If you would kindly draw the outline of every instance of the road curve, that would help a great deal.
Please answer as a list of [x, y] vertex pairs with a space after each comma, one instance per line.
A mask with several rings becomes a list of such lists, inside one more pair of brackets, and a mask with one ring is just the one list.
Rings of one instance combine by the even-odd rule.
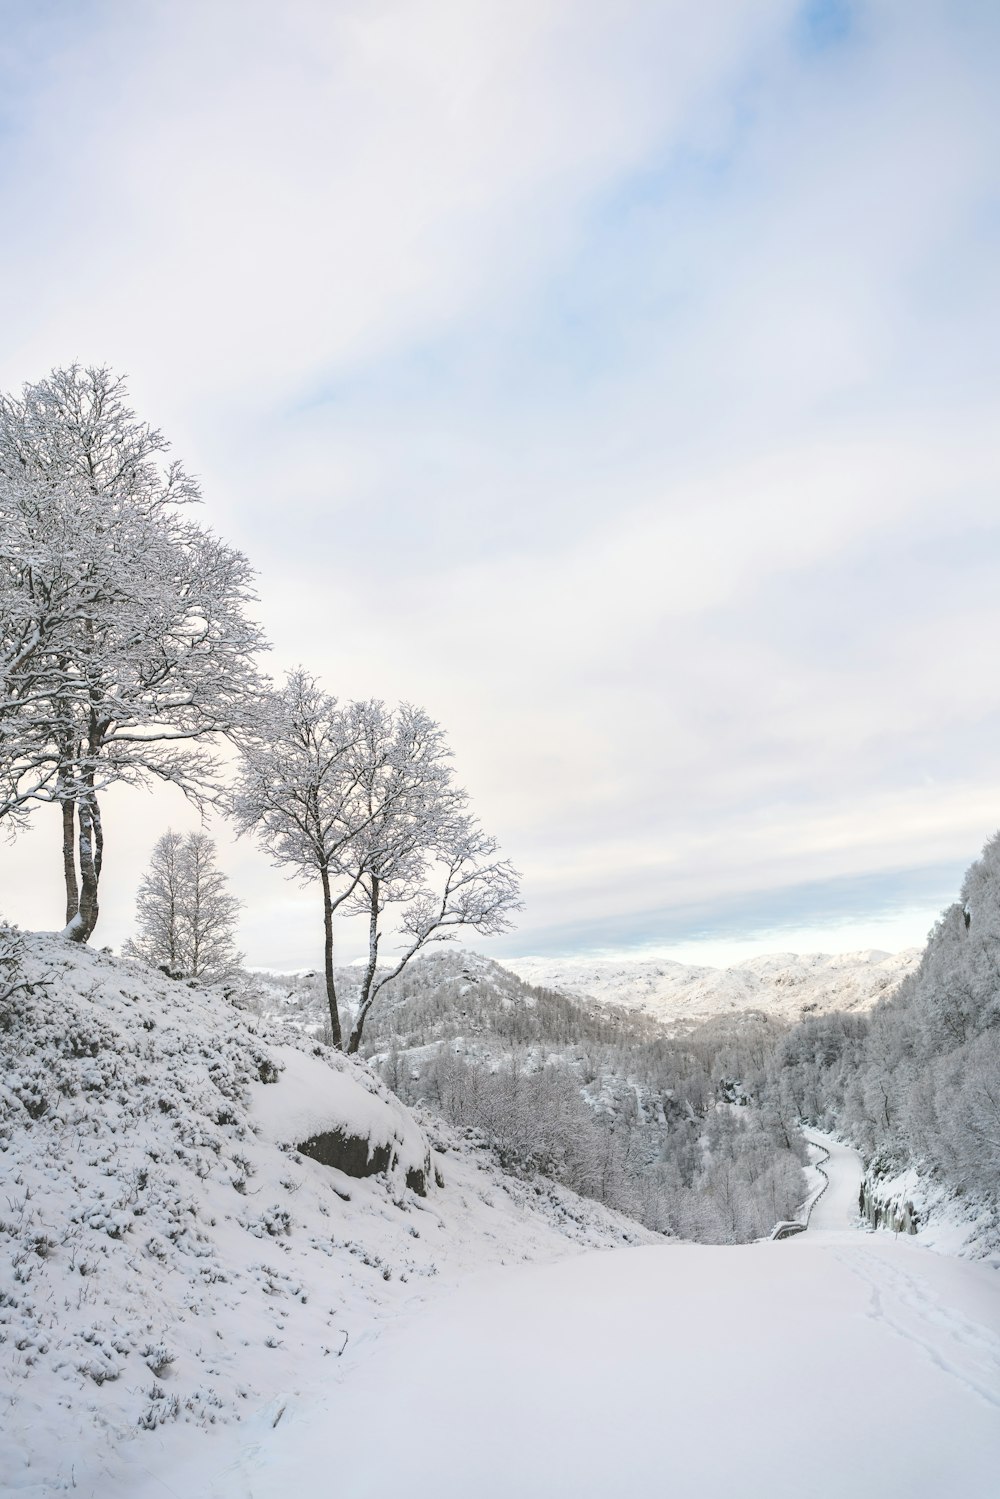
[[811, 1129], [805, 1137], [808, 1143], [825, 1152], [827, 1157], [814, 1167], [826, 1180], [825, 1185], [813, 1199], [808, 1209], [807, 1226], [812, 1232], [857, 1232], [860, 1227], [859, 1199], [864, 1170], [861, 1158], [857, 1151], [828, 1135]]

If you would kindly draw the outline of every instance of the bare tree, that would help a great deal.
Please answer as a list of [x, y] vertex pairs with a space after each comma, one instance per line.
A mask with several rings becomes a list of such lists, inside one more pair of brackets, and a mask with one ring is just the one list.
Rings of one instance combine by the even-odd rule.
[[156, 843], [148, 869], [140, 885], [136, 905], [138, 937], [125, 943], [123, 953], [165, 968], [173, 975], [216, 981], [238, 972], [243, 956], [236, 950], [234, 939], [241, 902], [229, 892], [226, 876], [217, 868], [215, 842], [200, 832], [182, 836], [168, 830]]
[[245, 558], [188, 517], [185, 508], [199, 498], [198, 487], [179, 464], [160, 461], [167, 442], [129, 409], [123, 383], [107, 370], [72, 366], [26, 388], [20, 398], [0, 396], [0, 817], [15, 829], [38, 802], [56, 803], [62, 814], [67, 937], [86, 942], [96, 926], [104, 841], [99, 794], [114, 781], [139, 785], [159, 778], [199, 801], [215, 787], [215, 739], [244, 719], [260, 687], [252, 658], [266, 643], [247, 615], [253, 573]]
[[[422, 710], [407, 704], [391, 711], [379, 700], [340, 705], [303, 672], [292, 673], [284, 690], [274, 694], [256, 732], [241, 735], [242, 763], [230, 805], [240, 831], [254, 830], [275, 861], [306, 882], [319, 881], [323, 896], [327, 992], [334, 1045], [344, 1044], [333, 970], [334, 914], [342, 907], [344, 915], [362, 915], [368, 924], [368, 958], [347, 1051], [357, 1052], [367, 1016], [382, 989], [427, 943], [451, 939], [462, 926], [487, 934], [508, 929], [510, 913], [519, 908], [517, 875], [509, 863], [496, 857], [497, 847], [467, 813], [467, 794], [454, 784], [450, 752], [440, 726]], [[383, 914], [390, 907], [397, 909], [402, 952], [379, 972]]]
[[358, 786], [357, 750], [361, 739], [360, 715], [356, 709], [343, 709], [302, 670], [289, 674], [284, 688], [273, 692], [263, 702], [256, 727], [241, 736], [242, 760], [228, 807], [240, 832], [254, 831], [276, 864], [306, 884], [320, 882], [324, 922], [324, 970], [333, 1044], [342, 1047], [342, 1034], [333, 963], [335, 910], [352, 894], [353, 885], [341, 882], [341, 854], [355, 832], [353, 798]]
[[[509, 861], [498, 858], [498, 846], [463, 809], [465, 793], [449, 791], [439, 804], [418, 796], [409, 808], [386, 809], [354, 847], [348, 844], [345, 874], [356, 879], [348, 911], [363, 915], [368, 922], [369, 953], [347, 1051], [354, 1054], [360, 1047], [365, 1021], [384, 986], [399, 976], [413, 957], [430, 943], [453, 940], [459, 928], [468, 927], [483, 935], [498, 934], [511, 928], [510, 914], [521, 907], [518, 875]], [[394, 904], [402, 907], [397, 926], [402, 942], [402, 952], [379, 973], [383, 911]]]
[[140, 883], [136, 901], [137, 938], [129, 939], [123, 946], [123, 955], [141, 958], [178, 976], [183, 972], [181, 925], [183, 896], [182, 848], [183, 836], [169, 830], [159, 838], [153, 849], [149, 866]]

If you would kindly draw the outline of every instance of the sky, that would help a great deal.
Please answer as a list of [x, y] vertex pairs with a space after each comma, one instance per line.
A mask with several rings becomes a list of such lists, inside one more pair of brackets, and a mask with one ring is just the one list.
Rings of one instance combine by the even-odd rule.
[[[713, 963], [773, 949], [834, 951], [918, 945], [1000, 817], [1000, 710], [992, 658], [1000, 621], [997, 399], [1000, 394], [1000, 9], [990, 0], [155, 0], [0, 0], [0, 389], [13, 390], [74, 359], [126, 373], [133, 402], [203, 483], [203, 519], [253, 560], [274, 675], [301, 663], [337, 695], [418, 702], [445, 726], [476, 812], [524, 875], [518, 931], [480, 945], [492, 955], [657, 952]], [[215, 822], [221, 862], [246, 907], [240, 942], [256, 966], [311, 967], [318, 957], [317, 902]], [[198, 822], [173, 793], [112, 792], [99, 940], [116, 946], [132, 929], [135, 887], [158, 833]], [[27, 927], [61, 924], [59, 817], [41, 808], [28, 835], [0, 847], [0, 912]], [[341, 956], [360, 951], [359, 933], [344, 932]]]

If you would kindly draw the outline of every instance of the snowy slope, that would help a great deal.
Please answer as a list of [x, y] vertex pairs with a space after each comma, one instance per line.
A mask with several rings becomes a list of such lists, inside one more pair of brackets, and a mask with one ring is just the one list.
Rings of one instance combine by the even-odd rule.
[[[851, 1179], [835, 1186], [824, 1220], [834, 1226], [789, 1241], [728, 1248], [687, 1245], [638, 1248], [483, 1275], [425, 1306], [338, 1366], [331, 1387], [289, 1407], [276, 1430], [259, 1421], [240, 1450], [224, 1439], [211, 1451], [211, 1465], [183, 1463], [163, 1473], [171, 1491], [198, 1499], [283, 1499], [290, 1494], [371, 1499], [402, 1493], [409, 1499], [605, 1498], [613, 1494], [698, 1495], [702, 1499], [845, 1499], [995, 1498], [1000, 1467], [1000, 1273], [993, 1267], [948, 1259], [898, 1239], [852, 1230], [846, 1205], [857, 1182]], [[140, 1484], [133, 1499], [155, 1499], [161, 1488]]]
[[[511, 1180], [435, 1121], [418, 1122], [368, 1070], [241, 1010], [219, 993], [174, 982], [143, 966], [70, 946], [53, 937], [29, 937], [12, 993], [9, 964], [0, 977], [0, 1493], [40, 1496], [72, 1489], [82, 1495], [130, 1494], [167, 1451], [236, 1421], [273, 1420], [275, 1404], [329, 1379], [344, 1350], [364, 1342], [382, 1320], [419, 1301], [428, 1290], [488, 1265], [552, 1258], [582, 1249], [654, 1240], [639, 1226], [555, 1187], [538, 1188]], [[301, 1155], [294, 1146], [322, 1130], [342, 1130], [387, 1152], [387, 1171], [359, 1180]], [[425, 1165], [432, 1146], [434, 1162], [422, 1197], [407, 1186], [407, 1173]]]
[[756, 957], [728, 969], [691, 966], [665, 960], [632, 961], [531, 957], [505, 959], [505, 966], [534, 986], [553, 988], [577, 996], [636, 1007], [666, 1024], [694, 1025], [712, 1017], [759, 1009], [793, 1024], [807, 1014], [868, 1009], [893, 990], [902, 978], [917, 967], [921, 952], [915, 949], [892, 955], [875, 950], [835, 955], [778, 954]]
[[[966, 1263], [855, 1227], [859, 1163], [841, 1147], [828, 1163], [839, 1175], [807, 1235], [735, 1248], [666, 1244], [567, 1192], [510, 1181], [441, 1127], [404, 1111], [369, 1072], [234, 1007], [219, 994], [173, 983], [141, 967], [33, 937], [23, 965], [29, 985], [0, 1002], [0, 1337], [0, 1492], [34, 1499], [69, 1491], [83, 1499], [286, 1499], [343, 1499], [598, 1496], [622, 1492], [873, 1499], [895, 1494], [993, 1499], [1000, 1456], [1000, 1262]], [[388, 1172], [359, 1181], [302, 1156], [293, 1146], [301, 1131], [345, 1127], [393, 1150]], [[424, 1198], [406, 1187], [406, 1173], [430, 1148], [445, 1185], [430, 1177]]]
[[[619, 1492], [787, 1499], [885, 1499], [885, 1495], [993, 1499], [1000, 1453], [1000, 1279], [996, 1266], [965, 1264], [856, 1227], [860, 1167], [856, 1153], [828, 1138], [830, 1185], [806, 1236], [731, 1249], [686, 1245], [624, 1250], [553, 1265], [484, 1275], [422, 1307], [338, 1367], [332, 1387], [288, 1408], [277, 1430], [258, 1422], [248, 1444], [217, 1443], [209, 1467], [188, 1461], [164, 1472], [171, 1491], [206, 1499], [283, 1499], [289, 1492], [316, 1497], [334, 1492], [358, 1499], [403, 1492], [411, 1499], [603, 1498]], [[140, 1484], [134, 1499], [153, 1499], [160, 1489]], [[336, 1451], [335, 1489], [325, 1478]]]

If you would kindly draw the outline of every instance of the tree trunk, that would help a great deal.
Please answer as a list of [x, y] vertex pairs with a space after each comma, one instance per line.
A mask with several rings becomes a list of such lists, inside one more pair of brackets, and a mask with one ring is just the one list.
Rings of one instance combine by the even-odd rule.
[[75, 942], [86, 943], [96, 926], [99, 914], [98, 887], [102, 857], [103, 843], [99, 811], [93, 790], [89, 788], [82, 793], [77, 807], [79, 824], [79, 855], [81, 884], [79, 919], [69, 924], [68, 933]]
[[324, 867], [320, 869], [323, 893], [324, 911], [324, 968], [333, 1046], [338, 1049], [343, 1049], [342, 1032], [335, 986], [333, 962], [333, 912], [329, 874], [328, 870]]
[[79, 914], [79, 888], [77, 876], [75, 850], [75, 800], [68, 797], [62, 801], [63, 847], [63, 864], [66, 900], [66, 912], [65, 921], [67, 928]]
[[370, 995], [377, 966], [379, 933], [377, 927], [379, 911], [379, 879], [372, 875], [370, 892], [369, 959], [360, 993], [358, 1010], [347, 1047], [347, 1053], [351, 1055], [358, 1053], [366, 1018], [372, 1002]]
[[102, 817], [96, 796], [91, 791], [90, 802], [94, 839], [94, 863], [96, 884], [99, 884], [102, 871], [104, 842]]

